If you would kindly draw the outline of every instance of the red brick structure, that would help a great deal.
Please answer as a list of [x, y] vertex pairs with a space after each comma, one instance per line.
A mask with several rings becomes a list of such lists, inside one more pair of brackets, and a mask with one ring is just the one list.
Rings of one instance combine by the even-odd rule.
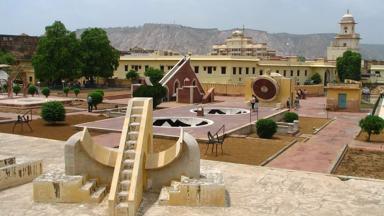
[[33, 55], [35, 52], [39, 38], [40, 37], [24, 35], [25, 34], [21, 35], [0, 35], [0, 50], [4, 50], [10, 52], [15, 56], [17, 60], [31, 60]]
[[201, 103], [205, 94], [203, 88], [196, 75], [190, 64], [190, 57], [183, 57], [163, 78], [159, 83], [167, 89], [167, 100], [175, 100], [180, 103]]

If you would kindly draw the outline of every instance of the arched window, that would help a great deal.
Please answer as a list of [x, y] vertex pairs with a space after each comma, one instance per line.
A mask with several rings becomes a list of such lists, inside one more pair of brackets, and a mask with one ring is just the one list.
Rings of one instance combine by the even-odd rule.
[[344, 27], [344, 32], [347, 33], [348, 33], [348, 27]]
[[192, 86], [196, 86], [196, 81], [195, 78], [192, 82]]
[[175, 80], [174, 84], [173, 93], [176, 94], [177, 92], [177, 90], [180, 86], [179, 80]]
[[188, 77], [184, 79], [183, 84], [184, 86], [188, 86], [188, 84], [190, 81], [190, 79]]

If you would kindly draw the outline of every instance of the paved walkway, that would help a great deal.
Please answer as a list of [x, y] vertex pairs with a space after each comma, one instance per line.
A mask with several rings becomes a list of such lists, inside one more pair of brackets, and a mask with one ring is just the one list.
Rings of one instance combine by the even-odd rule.
[[[158, 193], [145, 193], [143, 204], [138, 215], [149, 216], [188, 216], [192, 215], [211, 216], [226, 215], [230, 216], [277, 215], [310, 215], [314, 216], [337, 215], [358, 215], [371, 216], [382, 215], [384, 208], [383, 196], [384, 192], [384, 181], [353, 178], [347, 181], [342, 181], [335, 176], [318, 173], [312, 173], [230, 163], [201, 160], [201, 169], [217, 169], [222, 171], [228, 198], [228, 207], [202, 207], [162, 206], [157, 203]], [[32, 183], [0, 191], [0, 215], [9, 216], [17, 216], [21, 215], [36, 216], [54, 215], [67, 216], [77, 215], [82, 216], [103, 216], [108, 215], [107, 208], [108, 208], [107, 197], [99, 204], [37, 203], [33, 202], [33, 195]], [[8, 154], [15, 155], [18, 160], [24, 158], [43, 159], [43, 166], [44, 172], [57, 169], [64, 170], [64, 142], [45, 139], [0, 133], [0, 154]]]
[[366, 113], [330, 112], [327, 113], [324, 109], [325, 98], [310, 98], [300, 103], [302, 107], [299, 111], [301, 116], [318, 117], [328, 117], [336, 119], [306, 142], [301, 142], [297, 143], [291, 147], [285, 152], [266, 166], [273, 167], [317, 172], [330, 173], [333, 165], [336, 161], [338, 156], [347, 144], [351, 143], [360, 130], [357, 122], [366, 115]]

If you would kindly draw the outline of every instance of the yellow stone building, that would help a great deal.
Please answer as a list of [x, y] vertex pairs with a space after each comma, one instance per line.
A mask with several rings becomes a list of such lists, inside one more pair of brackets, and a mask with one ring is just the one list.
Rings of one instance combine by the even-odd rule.
[[[270, 73], [277, 73], [287, 78], [291, 78], [298, 84], [302, 84], [314, 74], [319, 73], [324, 83], [327, 83], [337, 79], [335, 65], [322, 59], [311, 61], [300, 62], [297, 57], [289, 57], [283, 60], [261, 60], [257, 58], [248, 56], [195, 56], [191, 55], [191, 65], [204, 88], [215, 87], [215, 92], [223, 94], [227, 93], [234, 94], [244, 94], [242, 89], [248, 78], [261, 76]], [[160, 69], [167, 73], [180, 60], [181, 56], [121, 56], [118, 69], [114, 72], [114, 77], [120, 79], [125, 79], [125, 74], [132, 69], [138, 71], [143, 76], [145, 69], [151, 67]]]
[[268, 48], [266, 43], [254, 43], [251, 37], [246, 37], [243, 31], [236, 30], [232, 33], [231, 37], [227, 38], [223, 44], [213, 45], [211, 55], [220, 56], [254, 56], [261, 59], [269, 59], [276, 56], [276, 51]]

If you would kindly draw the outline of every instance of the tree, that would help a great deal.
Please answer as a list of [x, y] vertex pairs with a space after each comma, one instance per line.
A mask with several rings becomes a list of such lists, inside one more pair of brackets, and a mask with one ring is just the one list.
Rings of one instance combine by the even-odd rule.
[[126, 78], [130, 80], [132, 81], [130, 82], [132, 82], [138, 79], [139, 77], [139, 76], [138, 72], [134, 70], [130, 70], [126, 75]]
[[73, 91], [76, 97], [77, 97], [80, 92], [80, 89], [78, 88], [74, 88]]
[[66, 116], [66, 112], [64, 106], [61, 102], [55, 101], [51, 101], [43, 104], [41, 110], [41, 117], [46, 121], [50, 123], [55, 123], [60, 121], [64, 121]]
[[43, 94], [47, 99], [50, 94], [50, 89], [48, 87], [44, 87], [41, 91], [42, 95]]
[[13, 86], [13, 93], [17, 94], [16, 95], [17, 97], [18, 93], [20, 93], [21, 89], [21, 88], [19, 84], [17, 84]]
[[80, 72], [81, 66], [79, 49], [81, 48], [74, 32], [70, 32], [65, 28], [64, 24], [59, 21], [55, 21], [52, 25], [45, 28], [46, 32], [39, 40], [36, 52], [32, 59], [32, 63], [34, 68], [36, 77], [40, 80], [50, 81], [58, 81], [79, 78], [81, 74]]
[[95, 108], [97, 111], [97, 105], [101, 103], [102, 103], [103, 99], [103, 95], [99, 92], [98, 91], [94, 91], [90, 93], [89, 93], [88, 97], [89, 95], [92, 99], [92, 104]]
[[343, 56], [337, 58], [336, 66], [338, 74], [340, 81], [344, 82], [345, 79], [360, 80], [361, 78], [361, 54], [359, 53], [348, 50], [348, 51], [344, 52]]
[[381, 117], [377, 116], [369, 115], [364, 118], [360, 120], [359, 125], [363, 131], [364, 131], [368, 134], [368, 138], [367, 140], [369, 143], [371, 136], [371, 134], [380, 134], [381, 132], [384, 128], [384, 121]]
[[38, 91], [36, 87], [37, 86], [32, 85], [31, 84], [28, 88], [28, 94], [32, 95], [33, 97], [37, 92]]
[[166, 96], [166, 88], [158, 84], [156, 84], [152, 86], [147, 86], [143, 85], [138, 88], [133, 94], [133, 97], [152, 97], [153, 99], [153, 108], [156, 108], [163, 100]]
[[150, 67], [149, 68], [145, 70], [144, 75], [150, 78], [150, 80], [154, 85], [158, 83], [159, 83], [159, 82], [163, 77], [164, 76], [163, 71], [159, 70], [161, 69], [157, 69]]
[[67, 98], [68, 96], [68, 92], [69, 94], [70, 88], [69, 87], [65, 87], [64, 86], [63, 91], [66, 96]]
[[259, 137], [269, 139], [273, 137], [273, 136], [277, 131], [277, 125], [273, 120], [269, 119], [260, 119], [262, 120], [258, 120], [256, 124], [256, 131]]
[[16, 60], [13, 54], [9, 52], [1, 50], [0, 51], [0, 64], [6, 64], [11, 65], [16, 63]]
[[314, 84], [320, 84], [322, 81], [321, 77], [319, 73], [316, 73], [311, 76], [311, 80], [312, 80]]
[[297, 113], [293, 112], [287, 112], [285, 113], [283, 118], [285, 122], [291, 123], [294, 122], [294, 121], [299, 119], [299, 117]]
[[93, 82], [94, 77], [99, 77], [108, 78], [113, 76], [113, 73], [117, 68], [119, 64], [119, 52], [110, 45], [110, 42], [105, 31], [99, 28], [91, 28], [84, 31], [81, 35], [81, 40], [80, 45], [82, 54], [82, 61], [83, 65], [82, 70], [82, 75]]

